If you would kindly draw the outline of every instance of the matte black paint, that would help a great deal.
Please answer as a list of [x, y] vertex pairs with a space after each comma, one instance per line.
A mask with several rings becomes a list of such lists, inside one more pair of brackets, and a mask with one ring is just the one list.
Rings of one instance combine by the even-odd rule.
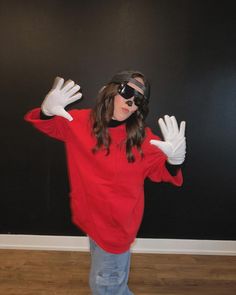
[[77, 108], [92, 107], [98, 91], [111, 77], [118, 70], [131, 68], [140, 70], [148, 76], [152, 85], [148, 123], [156, 133], [161, 134], [157, 124], [157, 118], [166, 114], [176, 115], [177, 120], [187, 120], [187, 157], [184, 168], [185, 183], [182, 188], [173, 187], [168, 184], [157, 184], [145, 181], [146, 202], [144, 218], [138, 237], [159, 238], [214, 239], [236, 240], [235, 224], [236, 192], [235, 186], [236, 114], [236, 58], [236, 35], [235, 6], [234, 1], [138, 1], [52, 1], [0, 1], [0, 22], [1, 44], [0, 48], [1, 106], [1, 170], [0, 233], [40, 234], [59, 235], [84, 235], [70, 222], [69, 189], [64, 148], [62, 144], [39, 133], [22, 120], [25, 112], [40, 105], [45, 95], [49, 90], [56, 75], [74, 79], [83, 87], [84, 99], [73, 106]]

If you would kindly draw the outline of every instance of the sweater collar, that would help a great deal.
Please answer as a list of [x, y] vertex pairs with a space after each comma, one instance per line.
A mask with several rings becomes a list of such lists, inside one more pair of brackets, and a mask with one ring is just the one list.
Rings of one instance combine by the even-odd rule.
[[123, 125], [125, 125], [127, 121], [127, 119], [123, 121], [119, 121], [112, 119], [111, 119], [108, 125], [109, 128], [112, 128], [117, 127]]

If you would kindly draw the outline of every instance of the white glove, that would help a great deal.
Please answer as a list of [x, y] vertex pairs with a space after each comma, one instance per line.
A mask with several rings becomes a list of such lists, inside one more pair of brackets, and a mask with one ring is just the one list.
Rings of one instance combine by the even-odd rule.
[[71, 121], [73, 120], [72, 116], [67, 112], [66, 112], [64, 108], [69, 104], [73, 103], [74, 102], [82, 97], [82, 93], [78, 92], [80, 88], [81, 87], [73, 82], [75, 81], [69, 80], [64, 83], [64, 79], [59, 77], [56, 77], [52, 88], [46, 96], [41, 106], [42, 111], [45, 115], [50, 116], [56, 115], [61, 116]]
[[185, 127], [186, 125], [185, 121], [182, 121], [179, 128], [175, 117], [173, 116], [170, 117], [167, 115], [164, 116], [165, 122], [162, 118], [158, 120], [159, 125], [163, 136], [165, 141], [155, 140], [150, 140], [150, 143], [156, 146], [162, 150], [167, 156], [168, 157], [167, 161], [171, 164], [174, 165], [178, 165], [183, 163], [185, 159], [186, 149]]

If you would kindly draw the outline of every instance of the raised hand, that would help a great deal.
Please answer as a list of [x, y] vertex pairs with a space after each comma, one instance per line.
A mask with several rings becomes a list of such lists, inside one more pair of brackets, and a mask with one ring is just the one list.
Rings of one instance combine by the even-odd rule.
[[185, 130], [186, 122], [184, 121], [183, 120], [180, 124], [180, 128], [179, 128], [175, 117], [173, 116], [169, 117], [168, 115], [164, 115], [164, 121], [161, 117], [158, 121], [162, 134], [164, 138], [164, 141], [156, 140], [150, 140], [150, 143], [156, 146], [162, 150], [167, 156], [168, 157], [167, 161], [171, 164], [174, 165], [178, 165], [183, 163], [185, 159], [186, 149], [186, 145]]
[[71, 121], [73, 120], [72, 116], [64, 109], [67, 105], [72, 103], [81, 98], [83, 94], [79, 92], [80, 88], [80, 86], [76, 84], [75, 85], [75, 81], [69, 80], [64, 83], [64, 79], [60, 77], [56, 77], [52, 88], [46, 96], [41, 106], [42, 111], [45, 115], [49, 116], [53, 116], [56, 115], [61, 116]]

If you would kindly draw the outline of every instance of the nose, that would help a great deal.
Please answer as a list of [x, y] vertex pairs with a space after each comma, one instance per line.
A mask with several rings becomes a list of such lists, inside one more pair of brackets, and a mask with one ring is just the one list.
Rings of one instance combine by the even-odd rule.
[[133, 101], [129, 100], [125, 102], [127, 103], [126, 104], [131, 107], [132, 107], [133, 103]]

